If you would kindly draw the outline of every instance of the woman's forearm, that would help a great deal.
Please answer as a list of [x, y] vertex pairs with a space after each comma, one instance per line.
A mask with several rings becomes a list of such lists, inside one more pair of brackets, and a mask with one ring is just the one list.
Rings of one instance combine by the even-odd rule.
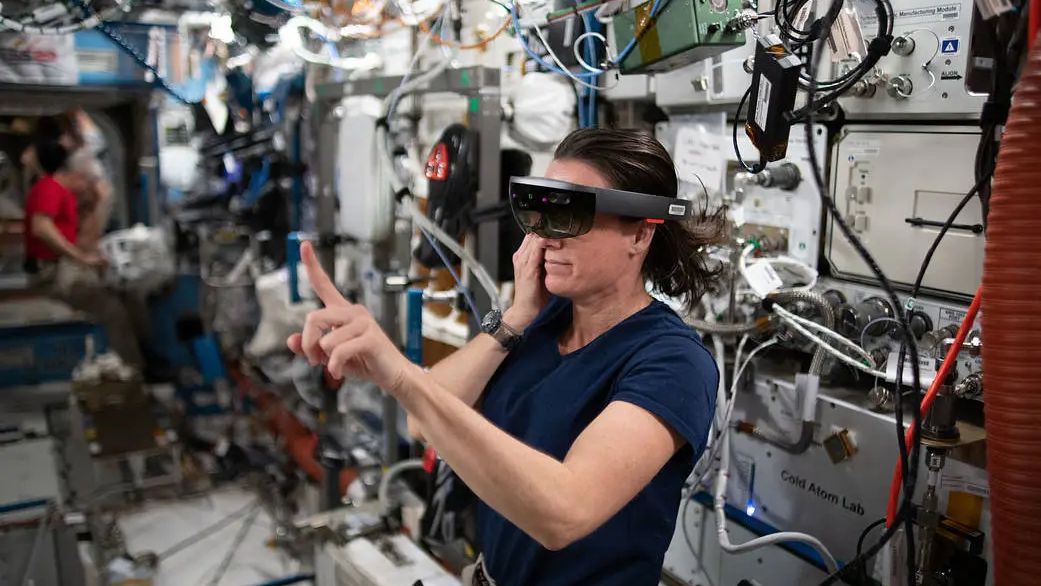
[[473, 406], [480, 397], [485, 387], [507, 354], [500, 344], [489, 335], [479, 334], [462, 348], [454, 352], [430, 368], [429, 373], [441, 386], [448, 390], [468, 406]]
[[[480, 334], [464, 346], [440, 361], [428, 370], [428, 374], [443, 388], [448, 390], [468, 407], [472, 407], [480, 397], [487, 384], [506, 355], [501, 345], [490, 336], [484, 334]], [[410, 413], [407, 420], [410, 435], [419, 440], [426, 440], [426, 434], [415, 417]]]
[[582, 510], [582, 499], [575, 494], [576, 484], [571, 471], [560, 461], [526, 445], [495, 426], [454, 394], [442, 388], [438, 381], [417, 372], [410, 376], [399, 399], [421, 427], [426, 438], [443, 458], [479, 498], [549, 549], [560, 549], [584, 531], [583, 526], [586, 516]]

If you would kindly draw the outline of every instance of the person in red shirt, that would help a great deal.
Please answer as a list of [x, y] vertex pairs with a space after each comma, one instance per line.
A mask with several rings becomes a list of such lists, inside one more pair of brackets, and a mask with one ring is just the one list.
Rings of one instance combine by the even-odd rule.
[[81, 175], [67, 169], [68, 152], [58, 141], [42, 140], [35, 145], [36, 158], [44, 175], [32, 186], [25, 203], [25, 265], [33, 288], [89, 315], [105, 327], [110, 346], [126, 363], [139, 369], [144, 366], [136, 335], [126, 307], [115, 293], [105, 289], [97, 271], [105, 262], [98, 254], [80, 245], [78, 201], [74, 192], [83, 187], [77, 183]]
[[25, 256], [28, 263], [38, 265], [42, 262], [55, 262], [63, 256], [88, 266], [98, 266], [103, 263], [99, 255], [77, 247], [79, 225], [78, 202], [74, 191], [80, 178], [64, 169], [68, 154], [64, 147], [57, 142], [45, 142], [36, 146], [38, 163], [45, 174], [32, 187], [25, 202]]

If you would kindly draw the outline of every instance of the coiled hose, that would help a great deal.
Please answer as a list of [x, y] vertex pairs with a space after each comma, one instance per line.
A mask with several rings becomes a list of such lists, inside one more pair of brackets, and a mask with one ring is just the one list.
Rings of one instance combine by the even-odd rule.
[[1037, 584], [1041, 571], [1041, 543], [1036, 534], [1037, 521], [1041, 516], [1041, 389], [1038, 366], [1041, 362], [1041, 329], [1036, 325], [1041, 314], [1041, 177], [1041, 153], [1037, 150], [1041, 133], [1041, 43], [1034, 42], [1018, 85], [1000, 149], [992, 190], [985, 254], [982, 299], [982, 324], [986, 337], [982, 354], [986, 383], [984, 392], [988, 471], [990, 490], [995, 585], [1002, 586]]

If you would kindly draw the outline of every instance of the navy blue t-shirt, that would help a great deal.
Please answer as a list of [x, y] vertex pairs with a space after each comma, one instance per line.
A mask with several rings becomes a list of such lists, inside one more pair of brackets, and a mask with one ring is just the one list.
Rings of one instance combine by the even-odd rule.
[[658, 416], [688, 441], [634, 499], [593, 533], [559, 551], [549, 551], [483, 502], [478, 508], [478, 536], [489, 574], [500, 586], [541, 585], [658, 585], [664, 556], [673, 535], [683, 484], [703, 449], [714, 410], [718, 375], [715, 363], [695, 332], [662, 302], [655, 301], [578, 350], [561, 357], [558, 341], [572, 320], [572, 304], [567, 299], [554, 297], [525, 333], [524, 338], [491, 379], [484, 394], [481, 412], [494, 424], [530, 446], [562, 460], [581, 432], [613, 401], [628, 401]]

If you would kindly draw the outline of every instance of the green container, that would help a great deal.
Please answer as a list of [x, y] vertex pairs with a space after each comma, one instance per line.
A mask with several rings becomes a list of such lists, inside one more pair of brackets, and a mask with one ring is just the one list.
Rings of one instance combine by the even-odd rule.
[[[662, 8], [656, 21], [641, 37], [632, 51], [620, 65], [620, 71], [624, 74], [665, 72], [718, 55], [731, 49], [745, 45], [745, 31], [728, 31], [726, 24], [742, 10], [740, 0], [671, 0]], [[654, 1], [650, 1], [617, 16], [613, 19], [616, 47], [619, 52], [624, 48], [648, 19]]]

